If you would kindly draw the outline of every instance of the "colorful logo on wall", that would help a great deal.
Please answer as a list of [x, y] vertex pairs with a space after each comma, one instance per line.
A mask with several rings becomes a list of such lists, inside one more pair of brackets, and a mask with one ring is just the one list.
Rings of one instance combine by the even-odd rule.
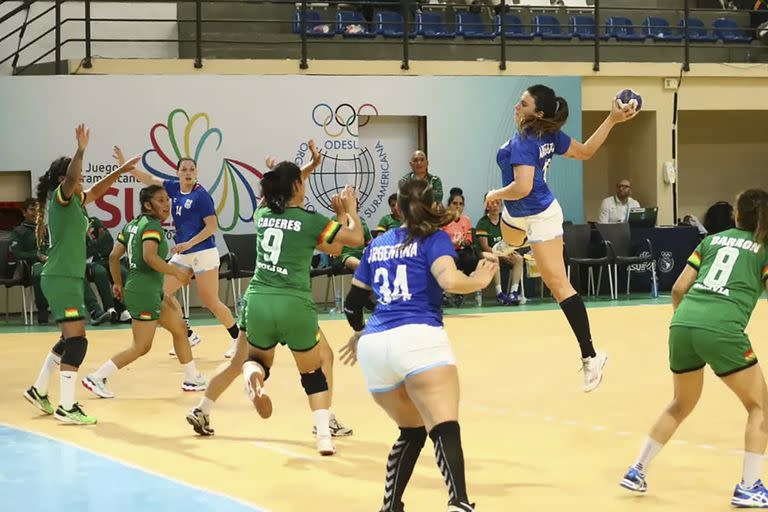
[[[176, 109], [171, 111], [165, 124], [157, 123], [150, 130], [150, 140], [152, 147], [143, 153], [142, 164], [149, 172], [163, 179], [176, 179], [177, 163], [182, 158], [193, 158], [198, 164], [198, 182], [208, 190], [215, 202], [219, 228], [223, 231], [232, 231], [240, 221], [248, 223], [252, 221], [259, 199], [248, 178], [252, 175], [258, 181], [264, 174], [250, 165], [238, 159], [217, 156], [223, 141], [223, 135], [220, 129], [211, 126], [210, 117], [205, 113], [196, 113], [190, 117], [184, 109]], [[219, 169], [215, 177], [211, 179], [210, 164]]]
[[[370, 219], [381, 204], [386, 204], [389, 181], [389, 165], [386, 152], [381, 141], [377, 141], [372, 148], [362, 146], [359, 141], [359, 129], [367, 125], [373, 116], [378, 115], [378, 109], [373, 104], [365, 103], [356, 108], [346, 102], [333, 105], [323, 102], [315, 105], [310, 112], [310, 118], [315, 129], [323, 129], [315, 137], [319, 151], [324, 157], [321, 166], [309, 176], [309, 192], [305, 208], [312, 210], [320, 208], [332, 213], [331, 198], [347, 185], [355, 187], [358, 191], [360, 213], [366, 219]], [[307, 143], [300, 143], [294, 162], [300, 166], [311, 159]]]

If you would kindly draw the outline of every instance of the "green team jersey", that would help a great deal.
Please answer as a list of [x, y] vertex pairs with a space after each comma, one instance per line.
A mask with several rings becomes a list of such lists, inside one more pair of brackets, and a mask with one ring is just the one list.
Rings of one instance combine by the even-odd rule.
[[86, 259], [86, 244], [85, 240], [88, 223], [88, 218], [84, 210], [83, 205], [85, 194], [75, 195], [65, 199], [60, 184], [51, 195], [46, 210], [49, 245], [48, 258], [44, 265], [42, 272], [43, 276], [73, 277], [82, 279], [85, 275]]
[[[361, 258], [365, 248], [369, 243], [372, 239], [372, 235], [366, 222], [361, 219], [361, 223], [363, 231], [364, 241], [364, 245], [355, 247], [344, 246], [340, 255], [339, 258], [343, 260], [347, 257], [351, 256], [355, 257], [359, 259]], [[337, 221], [337, 217], [334, 215], [332, 218], [333, 221]]]
[[380, 220], [377, 226], [376, 230], [381, 232], [385, 232], [390, 229], [397, 228], [401, 226], [401, 221], [396, 218], [391, 214], [387, 214]]
[[143, 259], [143, 244], [147, 239], [158, 243], [158, 256], [165, 260], [168, 254], [168, 246], [161, 223], [157, 218], [142, 214], [128, 223], [118, 235], [117, 240], [125, 246], [128, 255], [129, 267], [125, 285], [126, 290], [146, 293], [150, 295], [162, 290], [163, 284], [163, 274], [155, 270]]
[[501, 220], [499, 217], [499, 222], [494, 225], [491, 221], [487, 214], [478, 221], [475, 230], [475, 234], [479, 244], [479, 238], [485, 238], [491, 248], [497, 243], [502, 240], [501, 227]]
[[763, 292], [765, 281], [768, 277], [768, 257], [765, 249], [761, 243], [753, 241], [753, 233], [738, 229], [730, 229], [704, 239], [689, 258], [688, 264], [699, 272], [695, 282], [683, 299], [672, 318], [671, 325], [696, 327], [720, 333], [740, 333], [744, 331], [758, 299]]
[[257, 254], [254, 274], [247, 293], [290, 295], [312, 300], [309, 272], [314, 249], [320, 242], [332, 243], [341, 227], [339, 223], [320, 214], [307, 211], [299, 207], [287, 207], [283, 213], [275, 213], [266, 206], [257, 210], [254, 217], [257, 235]]

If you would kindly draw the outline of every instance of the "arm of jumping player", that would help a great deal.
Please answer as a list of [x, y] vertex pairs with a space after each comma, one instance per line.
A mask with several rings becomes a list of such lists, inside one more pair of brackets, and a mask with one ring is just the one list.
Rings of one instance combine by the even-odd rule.
[[633, 107], [628, 105], [623, 108], [619, 107], [617, 101], [613, 100], [611, 111], [604, 121], [589, 138], [586, 142], [582, 143], [572, 138], [567, 151], [562, 155], [566, 157], [578, 160], [590, 160], [599, 148], [600, 148], [615, 125], [632, 119], [638, 112]]

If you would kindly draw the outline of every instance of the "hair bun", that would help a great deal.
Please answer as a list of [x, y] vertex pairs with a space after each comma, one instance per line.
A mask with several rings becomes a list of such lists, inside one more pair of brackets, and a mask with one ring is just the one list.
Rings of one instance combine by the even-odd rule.
[[449, 195], [463, 195], [463, 191], [461, 188], [457, 187], [450, 188]]

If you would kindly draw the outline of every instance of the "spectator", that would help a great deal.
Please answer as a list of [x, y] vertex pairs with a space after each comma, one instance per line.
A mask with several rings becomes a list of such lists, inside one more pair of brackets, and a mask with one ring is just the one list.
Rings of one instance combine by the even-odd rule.
[[[518, 290], [523, 270], [523, 257], [514, 250], [511, 254], [503, 256], [499, 255], [499, 268], [493, 280], [495, 288], [497, 300], [501, 305], [519, 305], [521, 301]], [[497, 200], [487, 203], [486, 214], [477, 222], [475, 233], [480, 249], [485, 252], [493, 252], [492, 247], [502, 240], [501, 227], [501, 205]], [[512, 271], [512, 282], [509, 293], [504, 293], [501, 282], [507, 282], [510, 268]]]
[[598, 222], [601, 223], [619, 223], [628, 221], [629, 213], [631, 209], [640, 207], [640, 203], [631, 197], [631, 184], [629, 180], [623, 179], [616, 184], [616, 195], [605, 198], [602, 202]]
[[[473, 247], [472, 226], [470, 219], [464, 214], [465, 202], [462, 189], [455, 187], [450, 190], [449, 197], [447, 204], [447, 209], [455, 214], [455, 220], [442, 228], [440, 228], [448, 234], [452, 241], [457, 254], [456, 259], [456, 267], [466, 275], [470, 275], [475, 269], [478, 263], [478, 256]], [[463, 302], [463, 295], [456, 295], [454, 298], [454, 306], [459, 307]]]
[[411, 179], [418, 179], [427, 181], [433, 190], [433, 195], [436, 203], [442, 202], [443, 196], [443, 189], [441, 179], [437, 176], [429, 173], [429, 163], [425, 153], [420, 150], [416, 150], [412, 155], [409, 163], [412, 171], [402, 177], [399, 181], [398, 188]]
[[402, 217], [397, 204], [398, 193], [393, 193], [388, 197], [388, 202], [391, 212], [383, 217], [379, 222], [375, 231], [377, 235], [385, 232], [390, 229], [400, 227], [402, 223]]
[[[112, 284], [109, 271], [109, 255], [113, 249], [114, 239], [101, 221], [95, 217], [90, 217], [86, 239], [86, 255], [89, 261], [86, 266], [86, 277], [96, 285], [104, 309], [112, 323], [132, 321], [130, 315], [123, 304], [114, 298], [112, 290]], [[126, 282], [127, 269], [121, 263], [121, 273], [123, 277], [123, 282]], [[94, 326], [100, 324], [107, 318], [93, 321]]]
[[735, 227], [735, 222], [733, 210], [733, 206], [729, 203], [724, 201], [719, 201], [708, 208], [704, 216], [703, 225], [707, 232], [712, 235]]

